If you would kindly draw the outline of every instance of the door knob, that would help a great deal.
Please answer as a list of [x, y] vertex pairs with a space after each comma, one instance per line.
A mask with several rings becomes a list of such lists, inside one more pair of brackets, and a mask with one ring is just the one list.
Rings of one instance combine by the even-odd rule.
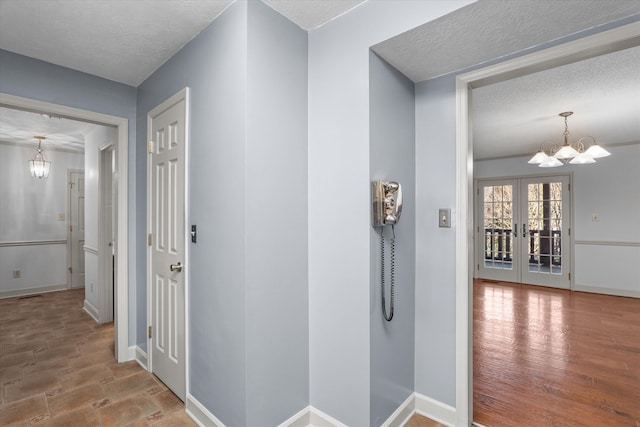
[[183, 267], [180, 261], [176, 264], [170, 264], [170, 270], [171, 272], [178, 271], [176, 272], [181, 272]]

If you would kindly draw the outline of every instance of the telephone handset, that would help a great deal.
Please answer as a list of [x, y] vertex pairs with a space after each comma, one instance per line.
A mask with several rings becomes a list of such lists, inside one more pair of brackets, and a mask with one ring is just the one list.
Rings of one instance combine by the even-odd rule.
[[373, 200], [373, 226], [393, 225], [397, 223], [400, 217], [402, 208], [402, 190], [399, 183], [392, 181], [374, 181], [372, 184]]
[[[394, 295], [395, 273], [395, 233], [394, 226], [398, 223], [402, 209], [402, 192], [401, 185], [393, 181], [374, 181], [372, 184], [372, 193], [373, 227], [381, 227], [380, 239], [381, 263], [381, 284], [383, 317], [388, 321], [392, 320], [394, 312]], [[386, 225], [391, 225], [392, 236], [389, 240], [390, 244], [390, 311], [387, 315], [386, 304], [385, 279], [385, 242], [384, 231]]]

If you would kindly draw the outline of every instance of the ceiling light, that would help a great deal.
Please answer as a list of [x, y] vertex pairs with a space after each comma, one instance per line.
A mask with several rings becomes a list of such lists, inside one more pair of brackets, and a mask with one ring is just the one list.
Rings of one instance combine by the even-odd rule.
[[[562, 145], [556, 143], [548, 150], [542, 149], [545, 143], [554, 144], [551, 142], [547, 141], [541, 145], [539, 151], [527, 162], [530, 164], [536, 164], [540, 167], [554, 167], [561, 166], [568, 163], [573, 164], [584, 164], [595, 163], [595, 158], [605, 157], [611, 154], [599, 145], [596, 141], [594, 137], [590, 136], [581, 137], [576, 143], [572, 144], [568, 142], [569, 133], [568, 128], [567, 118], [574, 113], [569, 111], [561, 113], [558, 115], [564, 118], [565, 129], [563, 135], [564, 141]], [[586, 139], [591, 139], [591, 144], [587, 149], [582, 141]]]
[[38, 147], [37, 152], [32, 159], [28, 161], [31, 175], [35, 178], [41, 179], [42, 178], [47, 178], [49, 175], [51, 162], [46, 160], [46, 157], [42, 153], [41, 144], [42, 140], [47, 139], [43, 136], [34, 136], [34, 138], [38, 140]]

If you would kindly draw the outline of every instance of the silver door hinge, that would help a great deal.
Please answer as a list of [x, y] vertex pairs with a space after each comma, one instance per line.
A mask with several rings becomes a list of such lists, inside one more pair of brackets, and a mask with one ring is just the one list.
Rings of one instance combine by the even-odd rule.
[[152, 326], [148, 326], [148, 338], [152, 338]]
[[152, 246], [152, 235], [150, 232], [148, 235], [148, 246]]
[[71, 265], [69, 268], [68, 266], [68, 270], [71, 274], [73, 271]]
[[569, 281], [571, 281], [571, 271], [570, 273], [569, 271], [568, 276]]
[[153, 151], [153, 141], [151, 140], [150, 139], [147, 143], [147, 151], [148, 153], [152, 153]]
[[479, 264], [477, 264], [477, 269], [479, 272]]
[[70, 223], [69, 227], [69, 231], [72, 232], [73, 230], [72, 231], [72, 226]]

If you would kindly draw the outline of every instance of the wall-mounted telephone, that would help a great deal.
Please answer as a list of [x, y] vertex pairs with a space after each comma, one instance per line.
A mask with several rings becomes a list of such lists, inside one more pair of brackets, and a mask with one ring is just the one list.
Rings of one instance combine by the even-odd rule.
[[[402, 209], [402, 190], [399, 183], [392, 181], [374, 181], [372, 184], [372, 193], [373, 227], [381, 227], [380, 237], [381, 267], [382, 309], [385, 320], [391, 321], [394, 313], [394, 295], [395, 273], [395, 225], [399, 221]], [[385, 239], [384, 232], [387, 224], [391, 226], [392, 236], [389, 240], [390, 250], [390, 310], [387, 315], [385, 284]]]
[[391, 181], [373, 181], [372, 187], [373, 221], [373, 226], [393, 225], [397, 223], [400, 217], [402, 208], [402, 190], [399, 183]]

